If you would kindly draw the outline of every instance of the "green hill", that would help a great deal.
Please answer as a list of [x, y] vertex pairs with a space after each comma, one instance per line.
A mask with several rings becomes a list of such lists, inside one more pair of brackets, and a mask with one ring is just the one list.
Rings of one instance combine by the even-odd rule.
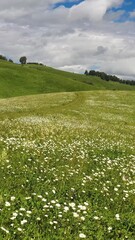
[[134, 86], [129, 86], [122, 84], [109, 81], [109, 82], [104, 81], [97, 77], [85, 76], [85, 75], [66, 72], [54, 69], [49, 67], [37, 65], [26, 65], [22, 67], [21, 65], [11, 63], [3, 61], [0, 61], [0, 98], [28, 95], [45, 93], [58, 92], [69, 92], [78, 91], [101, 90], [135, 90]]
[[135, 235], [134, 231], [135, 221], [133, 214], [135, 205], [134, 192], [134, 164], [135, 150], [134, 146], [135, 132], [135, 113], [134, 109], [135, 103], [135, 91], [112, 91], [115, 90], [135, 90], [134, 86], [130, 86], [118, 83], [104, 81], [97, 77], [91, 77], [83, 75], [70, 73], [43, 66], [30, 65], [22, 66], [6, 62], [0, 62], [0, 185], [0, 240], [31, 239], [61, 240], [98, 239], [102, 240], [125, 239], [135, 240]]

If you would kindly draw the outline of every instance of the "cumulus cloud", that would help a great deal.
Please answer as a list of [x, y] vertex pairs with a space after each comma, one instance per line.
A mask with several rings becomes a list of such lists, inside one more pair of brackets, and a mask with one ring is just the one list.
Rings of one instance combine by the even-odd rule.
[[71, 8], [70, 12], [70, 16], [71, 18], [76, 20], [84, 18], [88, 18], [89, 20], [96, 21], [101, 21], [103, 17], [109, 8], [114, 7], [116, 7], [120, 5], [123, 1], [124, 0], [87, 0], [80, 3], [80, 4]]
[[[128, 58], [125, 58], [121, 59], [117, 59], [117, 61], [115, 62], [114, 60], [108, 63], [106, 67], [105, 63], [104, 62], [102, 67], [104, 68], [105, 72], [106, 70], [109, 71], [110, 74], [114, 74], [114, 72], [118, 72], [117, 73], [118, 76], [122, 76], [124, 78], [129, 77], [127, 78], [131, 79], [135, 78], [135, 69], [134, 71], [135, 58], [130, 58], [130, 63], [129, 65], [129, 60]], [[117, 62], [117, 65], [116, 63]]]
[[[86, 0], [77, 5], [75, 5], [71, 8], [66, 8], [62, 5], [57, 8], [53, 7], [57, 0], [1, 0], [0, 17], [0, 53], [12, 58], [17, 62], [21, 55], [26, 55], [29, 61], [38, 61], [51, 66], [61, 69], [76, 72], [84, 72], [85, 69], [90, 69], [95, 68], [108, 73], [126, 77], [135, 79], [135, 52], [134, 48], [135, 44], [135, 35], [134, 31], [135, 27], [135, 21], [118, 22], [115, 20], [125, 12], [117, 8], [122, 4], [123, 0]], [[111, 10], [112, 6], [116, 8], [115, 12]]]
[[135, 18], [135, 11], [131, 11], [133, 12], [130, 12], [130, 16], [131, 18]]

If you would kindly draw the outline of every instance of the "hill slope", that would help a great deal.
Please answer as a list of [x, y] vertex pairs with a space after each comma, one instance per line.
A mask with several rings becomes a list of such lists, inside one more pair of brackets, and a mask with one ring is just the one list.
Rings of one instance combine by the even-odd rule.
[[54, 69], [46, 66], [30, 65], [23, 66], [16, 64], [14, 64], [7, 62], [0, 61], [0, 98], [4, 98], [8, 97], [28, 95], [35, 94], [47, 93], [56, 92], [67, 92], [78, 91], [101, 90], [105, 90], [103, 89], [112, 90], [134, 90], [135, 88], [132, 86], [128, 86], [120, 83], [108, 82], [104, 81], [97, 77], [93, 77], [89, 76], [89, 77], [80, 74], [70, 73]]

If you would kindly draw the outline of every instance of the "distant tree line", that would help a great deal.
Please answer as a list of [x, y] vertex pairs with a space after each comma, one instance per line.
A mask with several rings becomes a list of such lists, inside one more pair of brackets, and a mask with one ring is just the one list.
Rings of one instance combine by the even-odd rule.
[[[97, 76], [101, 78], [102, 80], [109, 81], [117, 82], [130, 85], [135, 85], [135, 81], [133, 80], [127, 80], [121, 79], [114, 75], [109, 75], [104, 72], [97, 71], [93, 70], [87, 71], [89, 70], [85, 70], [84, 74], [87, 76]], [[19, 60], [22, 65], [22, 66], [26, 64], [26, 63], [28, 64], [31, 64], [45, 66], [41, 63], [35, 62], [30, 62], [27, 63], [27, 59], [26, 56], [21, 56]], [[0, 54], [0, 60], [12, 62], [10, 63], [13, 63], [13, 60], [12, 59], [8, 59], [3, 55]]]
[[109, 81], [117, 82], [130, 85], [135, 85], [135, 81], [133, 80], [125, 80], [121, 79], [114, 75], [109, 75], [104, 72], [97, 71], [93, 70], [88, 71], [87, 69], [84, 74], [88, 76], [97, 76], [101, 78], [102, 80]]
[[0, 56], [0, 60], [12, 62], [13, 64], [13, 60], [11, 59], [8, 60], [5, 56], [1, 55]]
[[[20, 62], [22, 66], [26, 64], [31, 64], [34, 65], [32, 64], [37, 65], [44, 66], [44, 64], [36, 62], [27, 62], [27, 57], [25, 56], [21, 56], [19, 60], [19, 62]], [[0, 54], [0, 60], [6, 61], [9, 62], [14, 63], [12, 59], [7, 59], [7, 57], [4, 57], [6, 56]]]
[[19, 61], [22, 65], [22, 66], [26, 64], [31, 64], [34, 65], [32, 64], [37, 65], [45, 66], [41, 63], [35, 62], [27, 62], [27, 60], [26, 56], [21, 56], [23, 57], [20, 57]]
[[35, 62], [29, 62], [26, 64], [38, 65], [45, 66], [41, 63]]

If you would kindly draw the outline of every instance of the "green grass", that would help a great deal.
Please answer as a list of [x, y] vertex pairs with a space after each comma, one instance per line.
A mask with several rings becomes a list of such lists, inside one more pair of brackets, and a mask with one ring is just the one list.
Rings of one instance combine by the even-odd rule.
[[[135, 156], [134, 142], [135, 136], [135, 91], [99, 91], [60, 93], [52, 93], [29, 96], [16, 97], [8, 99], [0, 99], [0, 106], [0, 209], [1, 213], [0, 218], [0, 239], [5, 240], [11, 239], [26, 240], [32, 239], [39, 240], [78, 240], [82, 238], [89, 240], [123, 240], [127, 239], [131, 240], [135, 240], [135, 201], [134, 196], [135, 174], [135, 168], [134, 164]], [[11, 65], [11, 68], [15, 68], [33, 74], [40, 71], [35, 69], [29, 69]], [[57, 76], [55, 70], [47, 68], [47, 71], [54, 72]]]
[[99, 90], [103, 90], [107, 89], [114, 90], [134, 90], [135, 88], [134, 86], [128, 86], [120, 83], [108, 82], [104, 81], [97, 77], [92, 77], [79, 74], [65, 72], [48, 67], [32, 65], [23, 66], [2, 61], [0, 61], [0, 98], [5, 98], [19, 96], [38, 94], [56, 92], [69, 92], [80, 91]]

